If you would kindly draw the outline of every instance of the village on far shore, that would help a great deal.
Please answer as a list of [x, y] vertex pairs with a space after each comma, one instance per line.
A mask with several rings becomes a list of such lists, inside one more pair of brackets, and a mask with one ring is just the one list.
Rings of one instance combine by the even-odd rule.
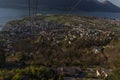
[[[74, 15], [59, 15], [45, 14], [47, 15], [37, 14], [39, 15], [35, 15], [17, 20], [12, 20], [5, 24], [3, 28], [0, 32], [0, 48], [1, 46], [0, 53], [0, 80], [34, 80], [116, 80], [120, 79], [119, 75], [120, 69], [120, 20], [111, 19], [94, 17], [90, 17]], [[116, 76], [116, 79], [112, 78]]]

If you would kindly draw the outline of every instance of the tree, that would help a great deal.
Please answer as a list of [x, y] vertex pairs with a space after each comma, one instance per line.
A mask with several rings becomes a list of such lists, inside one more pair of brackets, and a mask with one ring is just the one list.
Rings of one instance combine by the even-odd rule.
[[6, 60], [5, 53], [0, 52], [0, 65], [3, 66], [5, 65]]
[[4, 66], [6, 62], [5, 49], [6, 45], [5, 47], [5, 40], [1, 39], [0, 40], [0, 67], [3, 67]]

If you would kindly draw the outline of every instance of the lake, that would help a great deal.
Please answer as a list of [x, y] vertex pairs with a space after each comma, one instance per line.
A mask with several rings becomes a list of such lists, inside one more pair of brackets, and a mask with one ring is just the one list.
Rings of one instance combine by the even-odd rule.
[[[22, 9], [18, 9], [4, 8], [0, 8], [0, 25], [3, 25], [7, 22], [11, 20], [15, 20], [23, 17], [28, 16], [28, 10]], [[105, 18], [109, 18], [120, 19], [120, 13], [114, 13], [100, 12], [84, 12], [78, 11], [74, 11], [69, 14], [75, 14], [85, 16], [92, 16]], [[60, 10], [62, 11], [54, 10], [48, 10], [46, 11], [38, 11], [38, 13], [45, 14], [68, 14], [69, 12], [68, 11], [64, 11]]]

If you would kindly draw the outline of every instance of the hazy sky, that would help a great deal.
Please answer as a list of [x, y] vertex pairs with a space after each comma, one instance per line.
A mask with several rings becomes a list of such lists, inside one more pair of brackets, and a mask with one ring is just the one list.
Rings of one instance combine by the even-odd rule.
[[[120, 7], [120, 0], [107, 0], [113, 2], [115, 4]], [[106, 1], [104, 0], [98, 0], [101, 1]]]

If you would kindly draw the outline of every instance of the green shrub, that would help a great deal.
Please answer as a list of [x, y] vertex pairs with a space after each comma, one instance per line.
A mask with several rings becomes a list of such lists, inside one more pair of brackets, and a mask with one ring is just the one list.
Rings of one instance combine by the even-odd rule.
[[12, 79], [13, 80], [22, 80], [23, 76], [21, 74], [17, 73]]

